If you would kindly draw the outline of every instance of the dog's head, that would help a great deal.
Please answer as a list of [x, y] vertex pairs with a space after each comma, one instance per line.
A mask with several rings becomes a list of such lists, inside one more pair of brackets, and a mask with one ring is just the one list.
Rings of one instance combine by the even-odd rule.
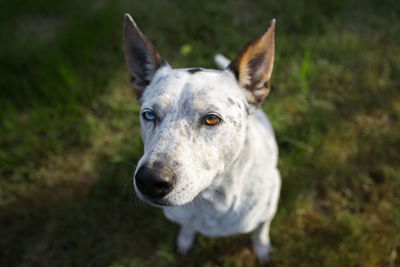
[[272, 21], [265, 33], [248, 44], [230, 64], [226, 69], [221, 71], [196, 68], [188, 69], [174, 69], [161, 57], [152, 44], [141, 32], [131, 17], [127, 13], [124, 23], [124, 43], [125, 57], [129, 73], [131, 86], [134, 90], [141, 105], [141, 134], [144, 145], [144, 155], [138, 162], [134, 180], [135, 190], [140, 198], [152, 204], [161, 206], [182, 205], [191, 201], [202, 191], [208, 187], [216, 176], [222, 173], [231, 166], [245, 145], [247, 125], [247, 117], [258, 107], [269, 92], [269, 82], [272, 70], [274, 53], [274, 34], [275, 20]]

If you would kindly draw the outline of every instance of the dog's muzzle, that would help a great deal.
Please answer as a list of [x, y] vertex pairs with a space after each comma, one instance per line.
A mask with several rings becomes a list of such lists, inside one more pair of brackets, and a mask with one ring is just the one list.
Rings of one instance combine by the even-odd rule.
[[160, 199], [167, 195], [174, 188], [176, 179], [174, 172], [170, 169], [160, 163], [155, 163], [149, 168], [148, 164], [144, 164], [140, 167], [135, 176], [135, 181], [137, 188], [140, 192], [142, 194], [152, 200]]

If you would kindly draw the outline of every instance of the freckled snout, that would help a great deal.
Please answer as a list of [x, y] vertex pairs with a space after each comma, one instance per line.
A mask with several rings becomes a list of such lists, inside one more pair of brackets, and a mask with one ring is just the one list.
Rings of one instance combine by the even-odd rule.
[[160, 163], [156, 164], [150, 167], [146, 164], [140, 167], [135, 176], [135, 182], [138, 190], [144, 195], [152, 199], [158, 199], [162, 198], [168, 194], [174, 187], [176, 178], [172, 170], [165, 166], [160, 166]]

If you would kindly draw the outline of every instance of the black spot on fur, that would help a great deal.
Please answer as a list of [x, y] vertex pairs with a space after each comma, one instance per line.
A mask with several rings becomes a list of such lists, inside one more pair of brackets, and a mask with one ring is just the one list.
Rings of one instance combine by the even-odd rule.
[[193, 74], [197, 72], [202, 71], [202, 69], [200, 68], [192, 68], [187, 71], [191, 74]]
[[250, 110], [248, 105], [246, 103], [245, 106], [245, 110], [248, 115], [250, 114]]
[[210, 170], [211, 168], [211, 167], [208, 161], [207, 160], [203, 160], [203, 166], [206, 170]]
[[233, 98], [228, 98], [228, 102], [233, 105], [236, 103], [231, 99]]

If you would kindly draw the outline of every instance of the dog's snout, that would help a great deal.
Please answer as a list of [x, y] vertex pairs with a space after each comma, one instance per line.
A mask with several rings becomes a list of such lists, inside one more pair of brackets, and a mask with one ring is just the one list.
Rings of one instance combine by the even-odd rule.
[[143, 165], [136, 174], [135, 179], [136, 185], [138, 189], [142, 194], [146, 196], [154, 199], [158, 199], [163, 197], [167, 195], [173, 188], [175, 184], [175, 176], [173, 172], [169, 168], [165, 167], [162, 168], [154, 167], [155, 165], [151, 168], [145, 165]]

